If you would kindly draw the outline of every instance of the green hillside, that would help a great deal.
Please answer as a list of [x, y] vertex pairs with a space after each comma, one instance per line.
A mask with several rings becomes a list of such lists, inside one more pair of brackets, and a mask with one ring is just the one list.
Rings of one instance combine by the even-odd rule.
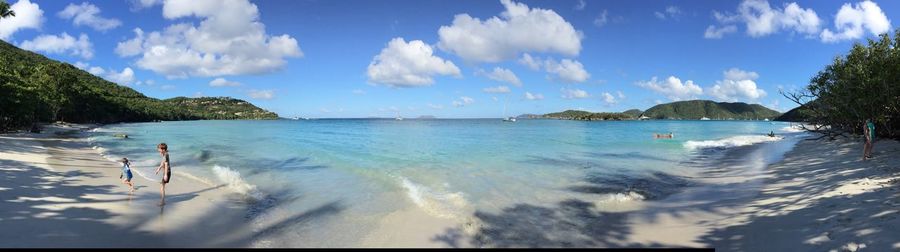
[[110, 82], [79, 69], [69, 64], [49, 59], [41, 55], [20, 49], [0, 40], [0, 132], [20, 128], [28, 127], [37, 122], [65, 121], [75, 123], [104, 123], [164, 120], [240, 119], [276, 119], [277, 115], [259, 108], [242, 100], [227, 98], [186, 98], [182, 97], [164, 100], [147, 97], [133, 89]]
[[568, 110], [561, 112], [551, 113], [543, 115], [543, 118], [557, 119], [572, 120], [585, 120], [589, 121], [596, 120], [623, 120], [634, 119], [634, 117], [624, 113], [614, 113], [602, 112], [596, 113], [584, 111], [576, 110]]
[[640, 115], [644, 112], [638, 109], [630, 109], [623, 112], [622, 113], [630, 116], [636, 118], [640, 117]]
[[717, 102], [706, 100], [693, 100], [689, 101], [681, 101], [657, 105], [647, 110], [641, 115], [653, 119], [681, 119], [694, 120], [706, 117], [712, 119], [754, 120], [773, 119], [782, 114], [778, 111], [772, 110], [758, 104]]

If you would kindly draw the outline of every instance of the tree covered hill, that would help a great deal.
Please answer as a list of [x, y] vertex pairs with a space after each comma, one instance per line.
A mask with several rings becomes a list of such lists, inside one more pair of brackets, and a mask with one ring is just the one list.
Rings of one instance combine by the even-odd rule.
[[706, 100], [692, 100], [690, 101], [681, 101], [657, 105], [643, 112], [642, 116], [648, 117], [652, 119], [700, 119], [704, 117], [712, 119], [758, 120], [767, 119], [771, 120], [782, 114], [758, 104], [750, 104], [739, 102], [734, 103], [724, 102], [717, 102]]
[[229, 98], [187, 98], [181, 97], [165, 100], [148, 97], [130, 88], [107, 81], [66, 63], [53, 60], [32, 52], [20, 49], [4, 41], [0, 41], [0, 132], [18, 128], [28, 127], [37, 122], [63, 121], [77, 123], [99, 123], [132, 122], [163, 120], [243, 119], [277, 119], [277, 114], [259, 108], [245, 101]]
[[543, 115], [543, 118], [557, 119], [572, 120], [587, 120], [589, 121], [594, 120], [623, 120], [634, 119], [634, 117], [624, 113], [620, 113], [600, 112], [596, 113], [592, 112], [577, 110], [568, 110], [561, 112], [551, 113]]

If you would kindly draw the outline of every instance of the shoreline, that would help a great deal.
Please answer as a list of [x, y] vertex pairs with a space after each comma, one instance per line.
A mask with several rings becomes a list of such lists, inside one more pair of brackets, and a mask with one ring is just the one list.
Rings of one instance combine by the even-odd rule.
[[[862, 144], [854, 138], [829, 142], [825, 140], [800, 140], [777, 161], [744, 171], [735, 167], [744, 163], [714, 160], [721, 167], [709, 167], [712, 175], [696, 178], [702, 185], [685, 189], [662, 199], [641, 201], [638, 208], [607, 208], [600, 203], [569, 200], [559, 202], [558, 206], [514, 205], [497, 212], [477, 211], [462, 224], [455, 220], [438, 220], [417, 208], [405, 209], [387, 214], [372, 231], [358, 239], [358, 243], [340, 246], [377, 247], [712, 247], [729, 251], [784, 250], [855, 250], [863, 247], [879, 251], [900, 249], [900, 192], [900, 157], [891, 156], [900, 152], [900, 142], [883, 140], [876, 143], [875, 158], [866, 162], [858, 161]], [[0, 242], [7, 247], [267, 247], [267, 236], [292, 220], [273, 219], [262, 223], [248, 216], [248, 209], [256, 206], [239, 198], [224, 185], [207, 185], [176, 174], [167, 188], [167, 205], [162, 208], [155, 205], [159, 198], [158, 184], [148, 182], [136, 176], [137, 190], [131, 198], [117, 177], [122, 165], [107, 160], [89, 145], [85, 137], [75, 138], [54, 133], [91, 128], [83, 125], [72, 127], [48, 125], [44, 134], [20, 133], [0, 135], [0, 172], [4, 173], [0, 187], [0, 225], [24, 228], [0, 230]], [[723, 156], [752, 161], [766, 160], [760, 153], [778, 142], [727, 149]]]

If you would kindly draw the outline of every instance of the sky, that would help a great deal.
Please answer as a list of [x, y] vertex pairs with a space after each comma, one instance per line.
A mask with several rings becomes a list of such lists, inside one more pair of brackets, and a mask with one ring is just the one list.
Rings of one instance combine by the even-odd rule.
[[618, 112], [634, 108], [644, 110], [660, 103], [696, 99], [756, 103], [784, 112], [797, 106], [778, 93], [803, 88], [818, 71], [860, 42], [894, 30], [894, 20], [900, 21], [900, 1], [710, 1], [470, 0], [447, 1], [425, 0], [297, 0], [293, 1], [197, 0], [62, 1], [8, 0], [17, 16], [0, 21], [0, 38], [15, 45], [76, 66], [118, 84], [128, 86], [154, 98], [213, 96], [229, 96], [249, 101], [284, 117], [413, 117], [428, 115], [444, 118], [486, 118], [577, 109], [599, 112]]

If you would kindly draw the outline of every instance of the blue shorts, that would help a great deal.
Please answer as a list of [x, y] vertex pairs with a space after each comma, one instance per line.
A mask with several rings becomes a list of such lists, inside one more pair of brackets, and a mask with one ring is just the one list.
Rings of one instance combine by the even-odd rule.
[[125, 172], [125, 181], [130, 181], [133, 177], [132, 173], [129, 169], [129, 171]]

